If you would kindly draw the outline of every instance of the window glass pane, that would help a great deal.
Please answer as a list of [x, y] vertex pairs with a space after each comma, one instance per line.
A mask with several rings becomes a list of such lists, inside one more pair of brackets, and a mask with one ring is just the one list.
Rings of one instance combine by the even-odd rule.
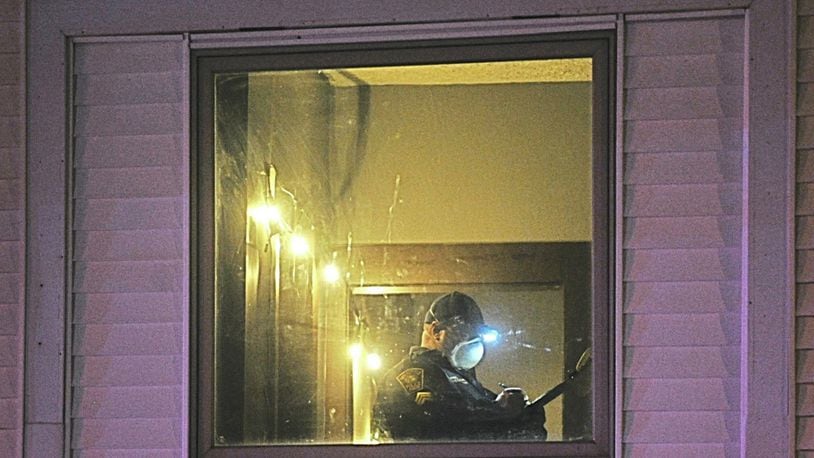
[[[217, 445], [507, 440], [592, 441], [591, 367], [593, 214], [591, 58], [575, 58], [462, 64], [270, 71], [220, 74], [215, 77], [215, 399], [214, 426]], [[449, 301], [474, 300], [483, 319], [458, 313], [444, 317], [444, 306], [429, 320], [427, 311], [434, 300], [454, 291], [462, 293]], [[505, 388], [521, 387], [531, 402], [557, 387], [547, 405], [523, 408], [516, 393], [494, 400]]]

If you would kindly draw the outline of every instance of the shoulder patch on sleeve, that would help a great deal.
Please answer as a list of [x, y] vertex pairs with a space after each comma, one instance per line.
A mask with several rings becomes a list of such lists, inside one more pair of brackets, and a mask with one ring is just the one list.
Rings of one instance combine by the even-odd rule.
[[431, 392], [427, 391], [420, 391], [416, 393], [415, 402], [418, 405], [422, 405], [426, 402], [432, 400], [433, 396]]
[[403, 371], [396, 377], [397, 380], [408, 394], [410, 394], [422, 389], [424, 385], [424, 371], [420, 368], [411, 368]]

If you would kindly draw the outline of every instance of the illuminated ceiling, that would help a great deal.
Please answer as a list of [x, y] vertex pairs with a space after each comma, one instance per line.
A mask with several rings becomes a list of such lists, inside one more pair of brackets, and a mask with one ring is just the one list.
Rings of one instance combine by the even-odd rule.
[[437, 65], [383, 67], [329, 70], [322, 71], [335, 87], [350, 87], [362, 85], [377, 86], [416, 85], [462, 85], [485, 84], [533, 83], [591, 82], [591, 58], [574, 58], [562, 59]]

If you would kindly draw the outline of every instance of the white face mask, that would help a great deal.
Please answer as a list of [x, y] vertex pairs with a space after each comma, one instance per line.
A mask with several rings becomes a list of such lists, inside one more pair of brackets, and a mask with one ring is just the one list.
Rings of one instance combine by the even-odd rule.
[[448, 353], [448, 358], [452, 366], [460, 370], [470, 370], [479, 364], [485, 355], [485, 348], [481, 338], [477, 337], [460, 343], [459, 343]]

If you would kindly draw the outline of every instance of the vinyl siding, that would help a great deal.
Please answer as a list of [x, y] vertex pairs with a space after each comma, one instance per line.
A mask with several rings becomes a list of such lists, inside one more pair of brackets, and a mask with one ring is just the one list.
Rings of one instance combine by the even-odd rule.
[[625, 26], [624, 119], [624, 236], [623, 430], [622, 438], [625, 457], [724, 457], [737, 455], [739, 411], [741, 199], [744, 17], [632, 19]]
[[184, 411], [182, 407], [183, 373], [183, 244], [184, 172], [182, 168], [184, 151], [183, 42], [179, 39], [160, 39], [141, 42], [90, 42], [77, 44], [75, 49], [73, 191], [72, 372], [72, 419], [71, 444], [77, 456], [181, 456]]
[[22, 456], [23, 432], [23, 373], [25, 244], [25, 154], [24, 118], [25, 114], [24, 43], [24, 2], [20, 0], [10, 0], [0, 5], [0, 458]]
[[796, 408], [797, 424], [796, 445], [799, 456], [814, 455], [814, 0], [799, 0], [798, 5], [797, 93], [796, 108], [797, 119], [796, 222], [796, 352], [797, 375], [796, 380]]

